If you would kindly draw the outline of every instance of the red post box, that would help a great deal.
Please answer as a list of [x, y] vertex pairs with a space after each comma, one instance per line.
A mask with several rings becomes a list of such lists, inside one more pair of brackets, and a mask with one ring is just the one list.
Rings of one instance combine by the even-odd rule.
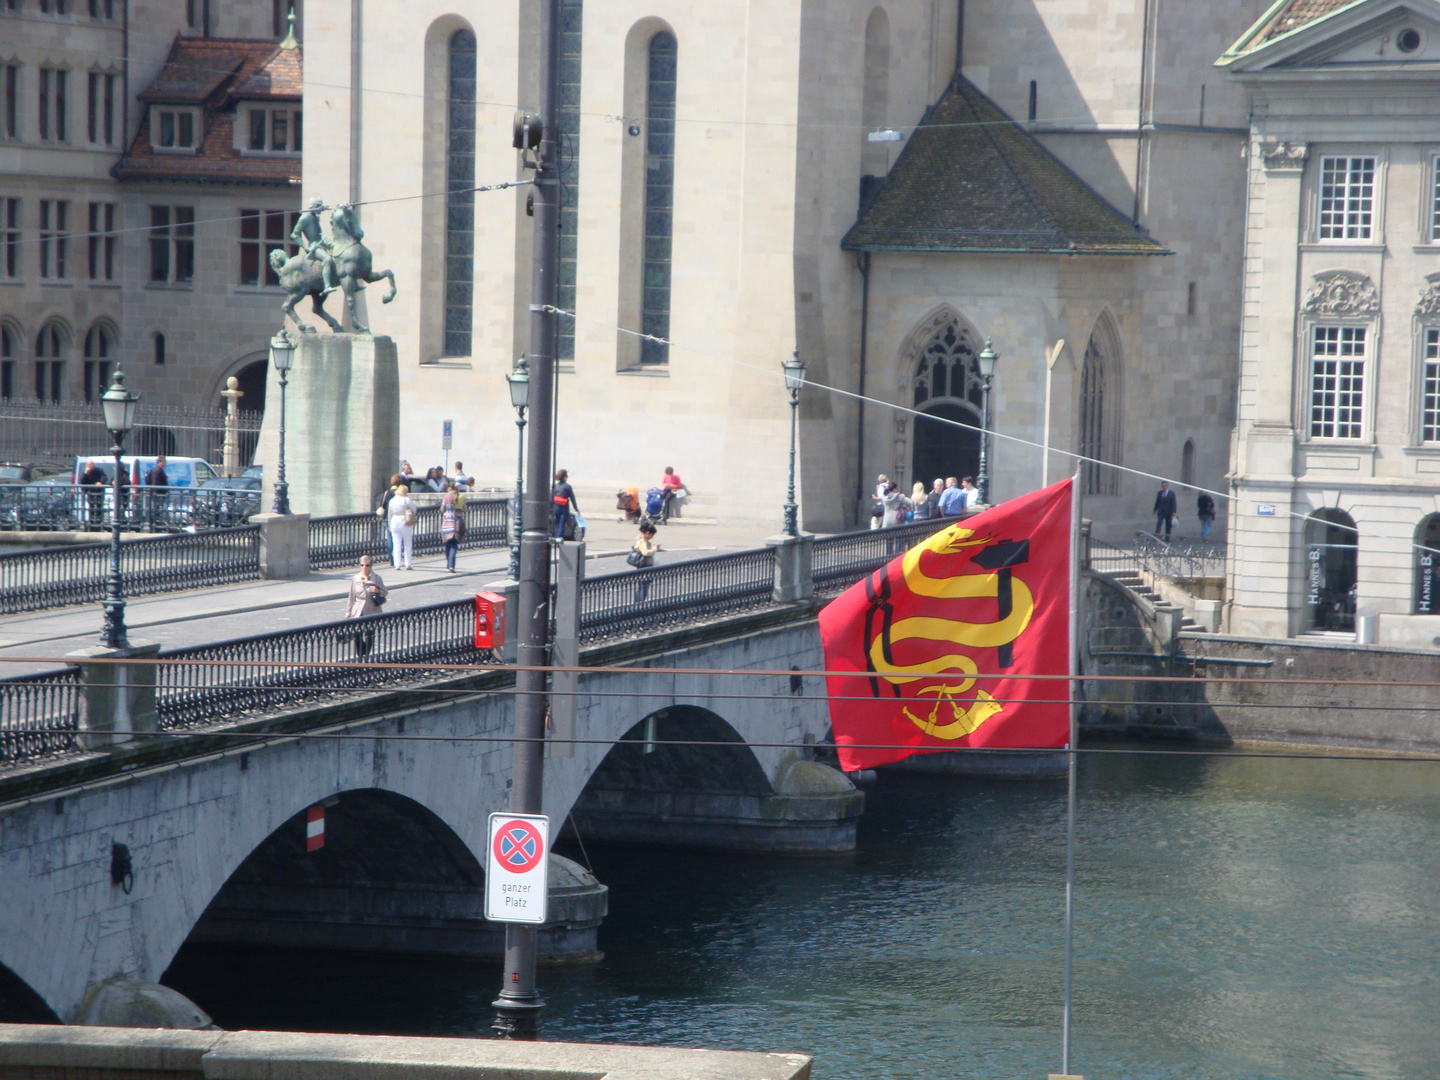
[[475, 614], [474, 647], [478, 649], [498, 649], [505, 644], [505, 618], [506, 600], [504, 596], [493, 592], [486, 591], [475, 595]]

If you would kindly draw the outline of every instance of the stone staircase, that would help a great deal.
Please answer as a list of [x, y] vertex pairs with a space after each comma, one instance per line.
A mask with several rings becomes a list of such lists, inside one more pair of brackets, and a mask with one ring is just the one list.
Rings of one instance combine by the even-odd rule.
[[1143, 575], [1139, 571], [1125, 570], [1109, 574], [1111, 580], [1129, 590], [1152, 606], [1158, 615], [1169, 614], [1178, 620], [1177, 628], [1179, 632], [1206, 632], [1206, 628], [1200, 625], [1179, 607], [1166, 601], [1147, 585]]

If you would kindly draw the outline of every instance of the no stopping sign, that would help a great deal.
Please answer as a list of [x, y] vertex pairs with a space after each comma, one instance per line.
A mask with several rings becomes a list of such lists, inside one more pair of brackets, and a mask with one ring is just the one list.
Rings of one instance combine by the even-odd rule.
[[489, 839], [486, 855], [485, 917], [493, 921], [541, 924], [546, 921], [548, 890], [548, 817], [493, 812], [489, 817]]

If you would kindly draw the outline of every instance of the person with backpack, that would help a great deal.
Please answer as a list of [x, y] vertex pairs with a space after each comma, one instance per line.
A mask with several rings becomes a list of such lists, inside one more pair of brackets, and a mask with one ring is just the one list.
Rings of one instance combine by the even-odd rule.
[[[639, 526], [639, 534], [627, 556], [627, 563], [638, 571], [654, 566], [656, 552], [661, 551], [661, 545], [655, 540], [657, 529], [653, 522], [646, 520]], [[637, 604], [647, 598], [650, 582], [649, 578], [642, 578], [636, 585], [634, 600]]]
[[1213, 526], [1215, 517], [1215, 504], [1211, 495], [1202, 491], [1197, 498], [1197, 509], [1200, 525], [1200, 537], [1202, 541], [1207, 539]]

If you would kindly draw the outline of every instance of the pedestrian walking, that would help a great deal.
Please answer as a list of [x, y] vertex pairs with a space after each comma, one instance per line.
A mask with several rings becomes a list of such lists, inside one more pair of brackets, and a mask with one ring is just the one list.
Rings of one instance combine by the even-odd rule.
[[387, 510], [389, 530], [391, 535], [392, 567], [409, 571], [412, 567], [413, 539], [416, 511], [407, 490], [397, 488], [389, 500]]
[[162, 454], [144, 476], [146, 517], [152, 528], [158, 524], [161, 516], [161, 509], [168, 494], [168, 475], [166, 469], [166, 459]]
[[1154, 500], [1153, 511], [1156, 515], [1155, 536], [1160, 537], [1162, 526], [1166, 540], [1170, 538], [1174, 520], [1178, 510], [1178, 505], [1175, 493], [1170, 489], [1167, 481], [1161, 481], [1159, 490]]
[[554, 538], [562, 540], [566, 539], [566, 531], [573, 514], [579, 511], [573, 488], [568, 481], [568, 471], [560, 468], [555, 474], [552, 489], [553, 532]]
[[[360, 560], [359, 570], [350, 583], [345, 619], [359, 619], [379, 613], [388, 596], [388, 591], [379, 575], [373, 572], [373, 558], [365, 554]], [[368, 654], [373, 643], [373, 629], [366, 628], [355, 631], [354, 640], [357, 655], [362, 657]]]
[[464, 520], [463, 516], [464, 496], [457, 488], [455, 482], [449, 482], [441, 503], [441, 532], [445, 554], [447, 571], [455, 574], [458, 545], [464, 534]]
[[[661, 550], [661, 546], [655, 539], [657, 531], [655, 525], [647, 520], [640, 525], [638, 537], [632, 546], [631, 552], [627, 556], [627, 563], [638, 571], [654, 566], [655, 554]], [[636, 583], [634, 600], [637, 604], [645, 600], [648, 595], [650, 580], [647, 576]]]
[[87, 460], [85, 468], [80, 477], [80, 484], [86, 489], [87, 523], [91, 529], [99, 529], [103, 524], [103, 513], [104, 489], [106, 474], [96, 466], [93, 460]]
[[1213, 527], [1215, 516], [1215, 504], [1211, 495], [1202, 491], [1197, 498], [1197, 512], [1200, 524], [1200, 537], [1202, 541], [1207, 540]]

